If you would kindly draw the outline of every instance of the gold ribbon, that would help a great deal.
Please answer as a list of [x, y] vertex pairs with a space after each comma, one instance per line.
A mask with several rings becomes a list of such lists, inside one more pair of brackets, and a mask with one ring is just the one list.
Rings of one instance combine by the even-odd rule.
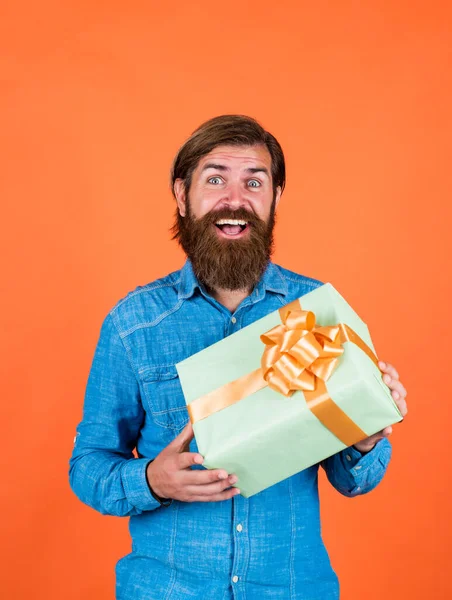
[[262, 356], [261, 367], [198, 398], [188, 405], [190, 420], [194, 423], [230, 406], [267, 385], [285, 396], [290, 396], [296, 391], [302, 391], [309, 409], [326, 428], [348, 447], [368, 437], [330, 397], [326, 384], [339, 363], [339, 358], [344, 353], [343, 342], [351, 342], [358, 346], [378, 366], [378, 360], [371, 348], [346, 324], [342, 323], [332, 326], [317, 326], [314, 312], [302, 310], [298, 299], [279, 310], [282, 323], [259, 337], [266, 346]]

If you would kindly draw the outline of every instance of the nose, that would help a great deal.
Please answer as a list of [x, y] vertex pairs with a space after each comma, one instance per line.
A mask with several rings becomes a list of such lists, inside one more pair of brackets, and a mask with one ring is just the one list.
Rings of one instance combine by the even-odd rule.
[[235, 210], [246, 205], [244, 194], [242, 189], [239, 183], [231, 182], [226, 189], [222, 204], [229, 207], [234, 210]]

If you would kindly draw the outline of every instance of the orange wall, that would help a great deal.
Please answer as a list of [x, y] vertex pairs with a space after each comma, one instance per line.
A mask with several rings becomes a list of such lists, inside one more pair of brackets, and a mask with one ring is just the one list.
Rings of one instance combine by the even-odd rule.
[[369, 324], [380, 357], [395, 364], [408, 391], [409, 416], [392, 433], [393, 459], [383, 483], [371, 494], [353, 500], [341, 496], [321, 477], [323, 534], [346, 599], [452, 598], [448, 560], [451, 539], [449, 445], [451, 402], [445, 376], [450, 374], [450, 342], [446, 340], [451, 286], [451, 133], [450, 9], [445, 2], [271, 2], [267, 0], [175, 3], [57, 1], [44, 0], [3, 5], [0, 20], [0, 97], [2, 232], [2, 367], [5, 371], [1, 497], [3, 541], [0, 556], [2, 597], [54, 600], [113, 599], [115, 561], [131, 550], [126, 519], [102, 516], [79, 502], [69, 488], [67, 470], [77, 423], [80, 419], [86, 380], [103, 318], [116, 301], [130, 290], [181, 266], [183, 256], [168, 236], [174, 207], [167, 184], [172, 157], [186, 136], [205, 119], [226, 112], [242, 112], [256, 117], [279, 138], [287, 154], [288, 183], [279, 211], [275, 260], [289, 268], [334, 284]]

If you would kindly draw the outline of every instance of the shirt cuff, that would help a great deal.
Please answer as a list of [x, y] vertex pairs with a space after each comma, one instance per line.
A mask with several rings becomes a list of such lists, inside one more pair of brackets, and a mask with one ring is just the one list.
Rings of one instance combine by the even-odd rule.
[[151, 462], [149, 458], [135, 458], [127, 461], [122, 468], [122, 478], [127, 499], [131, 505], [142, 511], [146, 511], [153, 510], [160, 507], [160, 503], [151, 494], [146, 475], [147, 465]]
[[361, 480], [370, 467], [377, 461], [385, 468], [387, 467], [391, 454], [391, 444], [387, 438], [381, 438], [370, 452], [362, 453], [352, 446], [342, 451], [341, 454], [342, 462], [346, 469], [350, 471], [355, 478]]

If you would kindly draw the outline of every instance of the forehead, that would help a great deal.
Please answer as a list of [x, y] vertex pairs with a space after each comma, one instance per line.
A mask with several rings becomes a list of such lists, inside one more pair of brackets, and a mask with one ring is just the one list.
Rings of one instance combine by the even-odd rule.
[[265, 145], [241, 146], [234, 146], [222, 145], [215, 148], [210, 152], [201, 158], [196, 170], [202, 169], [204, 165], [214, 160], [219, 163], [225, 164], [231, 168], [236, 168], [240, 169], [240, 167], [247, 168], [251, 166], [263, 166], [268, 168], [271, 173], [271, 155]]

